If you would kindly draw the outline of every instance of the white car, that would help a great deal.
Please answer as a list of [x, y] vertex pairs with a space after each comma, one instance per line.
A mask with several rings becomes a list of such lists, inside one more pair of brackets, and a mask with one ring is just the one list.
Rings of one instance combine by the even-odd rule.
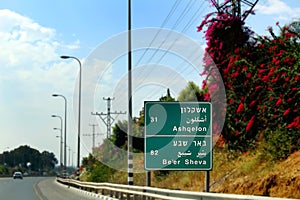
[[14, 172], [13, 177], [13, 179], [18, 179], [16, 178], [23, 179], [23, 177], [22, 172]]

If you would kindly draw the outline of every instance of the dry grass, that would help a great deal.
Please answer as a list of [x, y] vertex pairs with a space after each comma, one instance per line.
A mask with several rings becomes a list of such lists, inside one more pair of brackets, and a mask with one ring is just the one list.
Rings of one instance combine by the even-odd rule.
[[[227, 152], [223, 150], [215, 150], [214, 155], [214, 162], [213, 169], [210, 173], [210, 190], [214, 192], [225, 193], [247, 194], [291, 198], [300, 198], [300, 152], [297, 152], [291, 155], [287, 160], [274, 163], [268, 161], [258, 152], [245, 155], [238, 155], [232, 152]], [[205, 183], [205, 172], [201, 171], [170, 171], [165, 175], [157, 171], [151, 173], [151, 186], [156, 187], [172, 189], [177, 189], [191, 191], [204, 191]], [[127, 172], [117, 172], [112, 178], [112, 182], [127, 184]], [[134, 176], [134, 185], [146, 185], [146, 173], [136, 173]]]
[[[210, 173], [210, 191], [220, 193], [243, 194], [290, 198], [300, 198], [300, 151], [296, 152], [284, 161], [272, 162], [262, 155], [259, 150], [256, 151], [249, 154], [237, 154], [233, 152], [229, 152], [224, 150], [214, 150], [213, 163], [213, 169]], [[158, 171], [151, 171], [151, 186], [155, 187], [180, 190], [193, 191], [204, 191], [205, 185], [205, 172], [201, 171], [171, 171], [162, 173]], [[119, 171], [112, 175], [110, 182], [115, 183], [127, 184], [127, 172]], [[134, 185], [146, 186], [146, 173], [134, 173]], [[142, 158], [133, 159], [135, 164], [140, 165]]]

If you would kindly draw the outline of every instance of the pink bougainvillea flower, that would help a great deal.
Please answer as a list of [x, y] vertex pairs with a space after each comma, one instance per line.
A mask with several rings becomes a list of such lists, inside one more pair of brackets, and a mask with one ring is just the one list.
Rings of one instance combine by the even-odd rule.
[[232, 73], [231, 77], [234, 78], [236, 78], [238, 75], [238, 71], [237, 71], [233, 73]]
[[206, 93], [204, 97], [204, 101], [210, 101], [210, 97], [209, 93]]
[[241, 102], [239, 105], [237, 110], [236, 113], [240, 113], [244, 111], [244, 104]]
[[287, 82], [291, 79], [290, 78], [288, 75], [285, 79], [286, 83]]
[[293, 122], [288, 125], [287, 128], [295, 128], [300, 129], [300, 117], [299, 116], [295, 118], [294, 118]]
[[262, 79], [263, 82], [267, 82], [269, 78], [269, 76], [264, 76]]
[[257, 100], [253, 100], [249, 105], [251, 107], [253, 107], [255, 105], [256, 101]]
[[290, 112], [290, 108], [288, 108], [283, 114], [283, 116], [285, 116], [289, 114]]
[[279, 98], [276, 103], [276, 106], [281, 105], [283, 102], [281, 98]]
[[254, 120], [255, 116], [252, 116], [246, 127], [246, 132], [248, 132], [252, 127], [254, 123]]
[[287, 73], [288, 72], [283, 72], [281, 75], [281, 77], [285, 77]]
[[272, 78], [271, 82], [274, 83], [278, 81], [278, 77], [277, 77], [273, 79]]
[[236, 137], [238, 134], [239, 136], [239, 131], [237, 129], [235, 132]]
[[262, 88], [262, 86], [257, 86], [256, 85], [255, 90], [258, 90]]

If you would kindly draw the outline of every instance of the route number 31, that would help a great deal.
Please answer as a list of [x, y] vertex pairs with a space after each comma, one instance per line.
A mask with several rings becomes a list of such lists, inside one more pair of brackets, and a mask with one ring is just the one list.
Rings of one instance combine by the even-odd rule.
[[150, 117], [150, 122], [153, 123], [157, 122], [158, 121], [158, 117]]

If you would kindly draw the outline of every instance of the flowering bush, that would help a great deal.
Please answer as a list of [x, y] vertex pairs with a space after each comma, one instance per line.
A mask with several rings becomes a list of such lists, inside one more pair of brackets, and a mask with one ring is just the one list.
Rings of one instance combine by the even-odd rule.
[[[279, 145], [281, 149], [285, 146], [291, 146], [299, 148], [300, 144], [300, 119], [299, 104], [300, 94], [299, 87], [300, 72], [299, 68], [300, 58], [300, 37], [298, 32], [288, 26], [281, 27], [277, 24], [281, 32], [279, 35], [275, 35], [273, 29], [269, 27], [270, 37], [253, 37], [253, 32], [249, 29], [245, 27], [243, 21], [237, 17], [225, 12], [220, 12], [215, 15], [209, 14], [204, 20], [198, 28], [200, 32], [206, 24], [207, 28], [205, 33], [207, 44], [204, 70], [203, 74], [210, 76], [210, 62], [206, 62], [210, 56], [218, 68], [223, 79], [226, 91], [227, 101], [227, 109], [225, 126], [222, 132], [222, 139], [229, 148], [245, 151], [257, 145], [257, 142], [264, 140], [273, 145]], [[278, 144], [278, 134], [283, 133], [282, 137], [289, 136], [289, 140], [283, 144]], [[272, 134], [277, 133], [276, 138], [277, 142], [272, 141]]]
[[[227, 66], [228, 76], [226, 80], [228, 86], [229, 112], [232, 112], [232, 120], [240, 125], [234, 128], [236, 136], [241, 136], [248, 140], [257, 141], [264, 138], [268, 141], [272, 140], [272, 134], [276, 131], [284, 129], [288, 129], [289, 135], [293, 137], [291, 145], [299, 145], [299, 140], [300, 136], [299, 131], [300, 127], [299, 114], [299, 103], [300, 95], [299, 91], [300, 75], [299, 69], [300, 51], [299, 45], [296, 41], [299, 39], [299, 35], [291, 31], [288, 27], [281, 28], [281, 35], [275, 36], [273, 30], [269, 29], [270, 33], [272, 37], [260, 37], [256, 38], [256, 43], [251, 46], [238, 49], [233, 56], [240, 55], [239, 59]], [[283, 138], [288, 135], [282, 135]], [[287, 131], [280, 131], [283, 133]]]

